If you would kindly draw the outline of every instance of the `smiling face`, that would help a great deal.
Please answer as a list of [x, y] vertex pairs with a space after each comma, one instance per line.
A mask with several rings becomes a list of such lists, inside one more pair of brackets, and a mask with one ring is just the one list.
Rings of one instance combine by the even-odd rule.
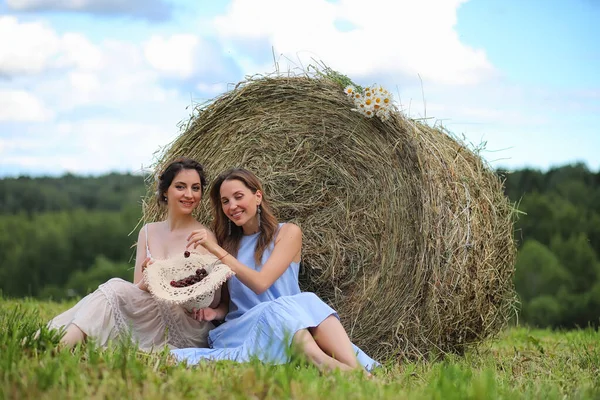
[[195, 169], [183, 169], [175, 175], [175, 176], [165, 195], [167, 199], [167, 204], [171, 213], [177, 213], [190, 214], [199, 205], [202, 195], [202, 189], [200, 176]]
[[262, 200], [262, 194], [259, 190], [254, 193], [241, 181], [236, 179], [227, 180], [222, 183], [220, 188], [221, 204], [222, 209], [225, 215], [238, 226], [242, 226], [245, 234], [254, 233], [258, 231], [258, 220], [256, 216], [258, 207]]

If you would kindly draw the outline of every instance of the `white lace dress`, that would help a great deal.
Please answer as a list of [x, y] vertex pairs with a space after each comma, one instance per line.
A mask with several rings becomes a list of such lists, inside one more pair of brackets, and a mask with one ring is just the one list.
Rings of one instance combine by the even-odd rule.
[[[208, 347], [207, 339], [209, 330], [213, 328], [213, 324], [209, 322], [198, 321], [189, 316], [181, 306], [167, 304], [156, 300], [151, 294], [143, 290], [139, 289], [137, 285], [119, 278], [114, 278], [101, 285], [93, 292], [85, 297], [70, 309], [57, 316], [48, 323], [49, 327], [58, 329], [73, 324], [77, 326], [100, 346], [105, 346], [111, 341], [124, 338], [130, 339], [138, 345], [141, 350], [148, 351], [161, 348], [166, 345], [171, 348]], [[150, 251], [146, 240], [146, 248], [147, 256], [151, 257]]]

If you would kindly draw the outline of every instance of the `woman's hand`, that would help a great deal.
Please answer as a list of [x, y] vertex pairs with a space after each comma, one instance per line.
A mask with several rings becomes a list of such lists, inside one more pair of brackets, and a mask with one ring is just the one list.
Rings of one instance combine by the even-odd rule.
[[[148, 257], [143, 261], [141, 265], [141, 269], [142, 273], [143, 275], [143, 273], [147, 267], [151, 265], [151, 264], [155, 261]], [[149, 291], [148, 286], [146, 281], [142, 275], [142, 279], [137, 283], [138, 288], [145, 291]]]
[[142, 274], [145, 270], [145, 269], [153, 263], [154, 263], [154, 260], [149, 257], [148, 257], [142, 262], [141, 267]]
[[217, 254], [220, 248], [214, 239], [214, 235], [211, 234], [208, 230], [204, 229], [199, 229], [191, 232], [187, 239], [188, 242], [186, 246], [186, 249], [193, 245], [193, 249], [195, 249], [200, 245], [207, 249], [211, 253], [218, 256], [220, 254]]
[[197, 309], [193, 308], [191, 314], [192, 318], [196, 319], [198, 321], [212, 321], [216, 319], [217, 315], [218, 315], [216, 310], [212, 308], [205, 308]]

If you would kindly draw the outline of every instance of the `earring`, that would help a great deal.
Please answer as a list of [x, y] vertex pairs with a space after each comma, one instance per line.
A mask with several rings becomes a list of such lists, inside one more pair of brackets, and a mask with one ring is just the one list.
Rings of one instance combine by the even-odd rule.
[[261, 208], [259, 204], [257, 209], [258, 221], [258, 226], [260, 229], [261, 225]]
[[228, 236], [231, 236], [231, 220], [228, 220]]
[[164, 202], [167, 203], [168, 203], [168, 199], [165, 195], [164, 197]]

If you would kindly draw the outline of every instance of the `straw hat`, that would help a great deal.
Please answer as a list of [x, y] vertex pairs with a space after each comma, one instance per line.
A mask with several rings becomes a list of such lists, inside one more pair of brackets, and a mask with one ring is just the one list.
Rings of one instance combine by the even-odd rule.
[[[183, 254], [168, 259], [156, 260], [144, 270], [143, 275], [151, 294], [155, 297], [165, 302], [180, 305], [190, 311], [194, 308], [198, 309], [207, 307], [212, 303], [215, 293], [227, 279], [234, 275], [233, 271], [226, 265], [221, 262], [212, 254], [200, 254], [192, 252], [186, 252], [187, 257]], [[196, 275], [197, 270], [202, 268], [206, 270], [207, 275], [201, 281], [185, 287], [175, 287], [170, 284], [175, 281]]]

